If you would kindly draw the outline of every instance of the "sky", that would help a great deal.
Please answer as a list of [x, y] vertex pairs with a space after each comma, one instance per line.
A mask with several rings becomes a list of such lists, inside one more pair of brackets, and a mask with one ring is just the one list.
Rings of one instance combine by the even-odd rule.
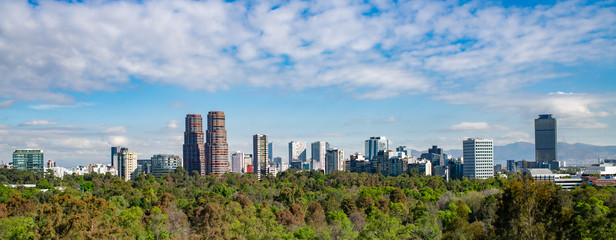
[[558, 121], [558, 141], [602, 145], [616, 145], [616, 1], [606, 1], [244, 1], [146, 1], [55, 1], [49, 0], [9, 1], [0, 1], [0, 161], [11, 162], [13, 149], [42, 148], [46, 157], [65, 167], [110, 162], [110, 146], [122, 145], [138, 153], [141, 160], [159, 153], [182, 154], [184, 117], [191, 112], [206, 116], [209, 111], [225, 111], [230, 154], [236, 151], [252, 152], [252, 134], [267, 134], [274, 145], [274, 155], [288, 159], [288, 141], [328, 141], [331, 146], [344, 149], [346, 155], [364, 151], [364, 141], [372, 136], [386, 136], [396, 144], [423, 151], [434, 145], [449, 149], [462, 149], [462, 139], [470, 137], [492, 138], [498, 146], [520, 141], [534, 143], [533, 120], [540, 114], [551, 113]]

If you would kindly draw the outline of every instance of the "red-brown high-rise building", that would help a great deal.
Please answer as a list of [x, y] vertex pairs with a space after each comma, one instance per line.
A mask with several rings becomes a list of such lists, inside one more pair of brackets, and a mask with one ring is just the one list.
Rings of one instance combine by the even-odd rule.
[[202, 118], [200, 114], [187, 114], [185, 121], [184, 146], [183, 144], [183, 166], [191, 175], [193, 171], [197, 171], [201, 175], [205, 175], [206, 173], [205, 148], [204, 141], [203, 123]]
[[222, 174], [228, 172], [229, 169], [228, 152], [227, 133], [225, 129], [225, 114], [221, 111], [209, 111], [207, 118], [207, 124], [205, 148], [206, 170], [206, 174]]

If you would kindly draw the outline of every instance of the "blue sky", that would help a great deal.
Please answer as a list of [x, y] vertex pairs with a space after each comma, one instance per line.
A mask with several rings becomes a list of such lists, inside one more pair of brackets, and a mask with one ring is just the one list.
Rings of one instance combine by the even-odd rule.
[[66, 167], [96, 162], [107, 163], [111, 145], [124, 145], [146, 159], [157, 153], [181, 154], [185, 114], [217, 110], [226, 112], [230, 151], [251, 152], [252, 134], [266, 133], [275, 144], [275, 155], [286, 159], [288, 142], [292, 140], [311, 142], [324, 139], [349, 154], [363, 151], [363, 141], [371, 136], [387, 136], [397, 144], [422, 151], [435, 144], [448, 149], [460, 149], [462, 140], [467, 137], [493, 138], [497, 146], [519, 141], [534, 142], [533, 120], [538, 114], [553, 113], [559, 122], [558, 141], [616, 146], [616, 5], [613, 1], [233, 1], [0, 1], [0, 161], [10, 161], [12, 150], [20, 148], [42, 148], [47, 157]]

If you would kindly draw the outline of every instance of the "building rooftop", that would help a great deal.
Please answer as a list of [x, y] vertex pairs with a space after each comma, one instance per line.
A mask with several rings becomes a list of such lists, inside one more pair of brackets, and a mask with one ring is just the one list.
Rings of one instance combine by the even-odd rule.
[[530, 168], [532, 169], [527, 169], [527, 170], [532, 176], [545, 175], [554, 175], [552, 171], [550, 169], [544, 168]]

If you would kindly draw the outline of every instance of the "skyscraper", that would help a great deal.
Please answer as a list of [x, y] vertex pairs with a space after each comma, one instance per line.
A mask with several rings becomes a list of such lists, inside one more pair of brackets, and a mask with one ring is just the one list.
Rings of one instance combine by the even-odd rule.
[[111, 166], [117, 166], [117, 160], [118, 152], [119, 152], [123, 149], [127, 149], [127, 148], [119, 146], [114, 146], [116, 147], [111, 147]]
[[132, 180], [137, 169], [137, 153], [131, 152], [126, 148], [122, 148], [122, 149], [118, 154], [118, 176], [122, 179], [126, 181]]
[[273, 156], [273, 142], [269, 142], [268, 145], [268, 157], [270, 161], [273, 161], [274, 157]]
[[406, 156], [411, 157], [411, 150], [406, 147], [408, 146], [400, 146], [396, 148], [396, 152], [403, 152]]
[[13, 153], [13, 168], [15, 169], [29, 171], [33, 171], [44, 172], [44, 155], [42, 150], [15, 150]]
[[262, 175], [267, 175], [267, 171], [269, 166], [268, 158], [267, 153], [268, 155], [268, 136], [263, 134], [257, 134], [253, 136], [253, 170], [260, 180]]
[[539, 163], [548, 163], [557, 161], [557, 122], [555, 118], [553, 118], [551, 114], [543, 114], [538, 116], [540, 117], [535, 120], [535, 161]]
[[206, 174], [222, 174], [228, 172], [229, 168], [227, 133], [225, 129], [225, 114], [221, 111], [209, 111], [207, 118], [207, 124], [205, 150]]
[[152, 174], [156, 177], [160, 177], [167, 173], [171, 172], [180, 166], [182, 160], [179, 156], [167, 154], [159, 154], [151, 156], [150, 162], [150, 170]]
[[386, 137], [380, 136], [382, 137], [370, 137], [370, 139], [366, 140], [365, 143], [365, 153], [366, 159], [371, 160], [377, 156], [379, 151], [387, 150], [391, 147], [393, 147], [393, 143], [388, 139]]
[[324, 170], [325, 168], [325, 162], [326, 152], [328, 148], [329, 150], [329, 143], [324, 141], [316, 141], [311, 144], [311, 154], [312, 164], [311, 168], [317, 170]]
[[183, 166], [191, 175], [193, 171], [197, 171], [201, 175], [206, 175], [205, 156], [205, 147], [204, 140], [203, 123], [202, 118], [200, 114], [187, 114], [185, 121], [185, 131], [184, 135], [183, 156], [184, 161]]
[[306, 163], [306, 144], [305, 142], [297, 141], [292, 141], [290, 142], [289, 143], [289, 162], [290, 162], [294, 160], [299, 160], [303, 163]]
[[424, 153], [419, 156], [423, 159], [426, 159], [431, 161], [431, 163], [432, 167], [443, 166], [447, 165], [443, 158], [444, 158], [444, 156], [442, 148], [439, 148], [435, 145], [433, 145], [432, 148], [428, 149], [428, 153]]
[[335, 170], [343, 171], [344, 169], [344, 151], [343, 149], [333, 148], [334, 149], [330, 149], [326, 150], [326, 164], [325, 171], [326, 173], [330, 173]]
[[463, 171], [463, 176], [469, 178], [467, 179], [476, 178], [485, 179], [494, 176], [493, 145], [493, 141], [491, 139], [473, 138], [469, 138], [463, 141], [463, 158], [464, 162]]
[[231, 157], [232, 161], [232, 172], [237, 173], [241, 173], [245, 171], [244, 166], [244, 159], [245, 157], [243, 152], [238, 151], [234, 153], [233, 153]]

